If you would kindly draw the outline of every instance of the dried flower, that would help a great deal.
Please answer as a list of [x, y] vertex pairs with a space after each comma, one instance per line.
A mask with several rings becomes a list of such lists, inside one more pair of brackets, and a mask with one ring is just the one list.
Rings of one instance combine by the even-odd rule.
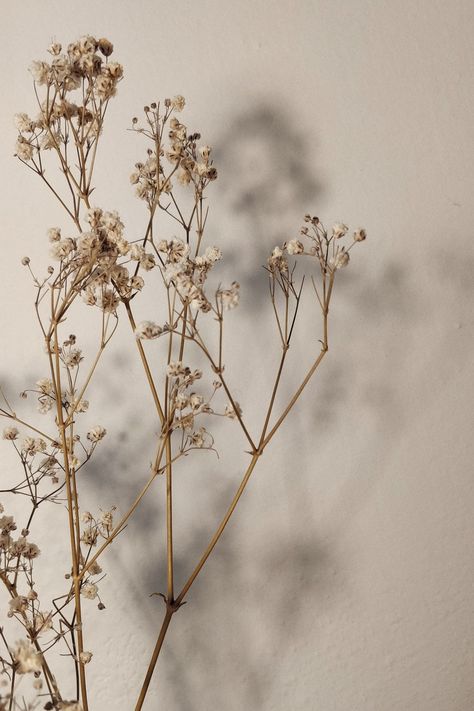
[[346, 266], [349, 262], [350, 258], [348, 252], [341, 250], [336, 255], [330, 262], [330, 266], [334, 269], [337, 270]]
[[103, 439], [107, 432], [105, 428], [99, 425], [97, 425], [88, 431], [87, 435], [87, 439], [88, 439], [92, 442], [97, 442]]
[[366, 235], [366, 230], [362, 228], [358, 228], [354, 233], [354, 241], [359, 242], [363, 241], [366, 239], [367, 233]]
[[30, 642], [26, 640], [22, 640], [16, 643], [18, 644], [12, 653], [16, 666], [16, 672], [19, 674], [34, 673], [41, 671], [42, 667], [42, 656]]
[[18, 438], [19, 434], [19, 430], [15, 427], [6, 427], [3, 431], [2, 438], [8, 440], [15, 440]]
[[339, 239], [343, 237], [347, 234], [348, 230], [348, 226], [342, 223], [337, 223], [335, 224], [334, 224], [332, 229], [333, 235], [336, 239]]
[[88, 599], [92, 599], [96, 598], [98, 591], [98, 586], [93, 583], [88, 582], [84, 584], [81, 589], [81, 593], [84, 597]]
[[171, 105], [175, 111], [180, 112], [184, 109], [185, 103], [185, 101], [184, 97], [180, 95], [176, 95], [171, 101]]
[[147, 340], [154, 339], [158, 337], [163, 333], [163, 329], [155, 323], [150, 321], [144, 321], [139, 323], [135, 329], [135, 337], [138, 339], [143, 339]]

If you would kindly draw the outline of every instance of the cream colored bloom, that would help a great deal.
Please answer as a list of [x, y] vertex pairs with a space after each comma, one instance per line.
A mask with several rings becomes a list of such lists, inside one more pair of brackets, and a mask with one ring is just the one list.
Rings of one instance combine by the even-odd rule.
[[302, 243], [298, 240], [296, 239], [292, 239], [294, 240], [291, 240], [287, 243], [286, 248], [287, 253], [291, 255], [300, 254], [304, 252], [304, 247]]
[[147, 340], [154, 339], [158, 337], [162, 334], [163, 330], [160, 326], [153, 322], [149, 321], [143, 321], [136, 326], [135, 332], [135, 336], [137, 340], [143, 339]]
[[2, 438], [8, 440], [15, 440], [17, 439], [19, 434], [19, 430], [15, 427], [5, 427], [3, 431]]
[[16, 673], [21, 674], [40, 672], [42, 668], [42, 656], [30, 642], [26, 640], [20, 640], [12, 653], [16, 664]]
[[84, 597], [88, 599], [92, 599], [96, 598], [98, 591], [98, 586], [93, 583], [86, 583], [82, 586], [81, 591], [81, 593]]
[[88, 439], [92, 442], [97, 442], [103, 439], [108, 431], [104, 427], [97, 425], [88, 431], [87, 435], [87, 439]]
[[360, 242], [365, 240], [367, 236], [365, 229], [361, 228], [358, 228], [354, 233], [354, 241]]
[[184, 109], [185, 103], [185, 99], [184, 97], [180, 95], [176, 95], [171, 101], [171, 105], [174, 110], [178, 112], [180, 112]]
[[337, 223], [335, 224], [334, 224], [332, 229], [333, 235], [336, 239], [343, 238], [341, 237], [345, 236], [348, 231], [348, 226], [343, 223]]
[[337, 270], [344, 267], [348, 265], [350, 259], [349, 254], [345, 251], [341, 251], [337, 253], [335, 257], [330, 261], [330, 266], [335, 270]]

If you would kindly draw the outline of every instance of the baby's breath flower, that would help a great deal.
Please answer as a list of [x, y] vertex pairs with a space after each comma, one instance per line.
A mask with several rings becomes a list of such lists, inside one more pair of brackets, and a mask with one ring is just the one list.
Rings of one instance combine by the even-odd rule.
[[171, 101], [171, 105], [174, 110], [178, 112], [180, 112], [184, 109], [185, 103], [185, 99], [184, 97], [180, 95], [176, 95]]
[[195, 393], [191, 393], [189, 397], [189, 406], [194, 410], [198, 410], [202, 405], [204, 401], [203, 397], [202, 396]]
[[47, 50], [51, 55], [56, 56], [60, 55], [62, 49], [62, 45], [61, 44], [57, 42], [53, 42], [48, 48], [48, 50]]
[[219, 293], [224, 309], [229, 310], [234, 308], [238, 306], [240, 298], [240, 287], [239, 283], [234, 281], [231, 285], [230, 289], [225, 290], [221, 290]]
[[5, 427], [3, 431], [2, 438], [8, 440], [15, 440], [17, 439], [19, 434], [19, 430], [15, 427]]
[[68, 238], [57, 241], [54, 241], [50, 250], [50, 254], [53, 258], [57, 260], [61, 260], [67, 257], [73, 250], [75, 246], [74, 242], [71, 238]]
[[287, 243], [286, 248], [287, 253], [291, 255], [300, 254], [304, 252], [304, 247], [300, 240], [294, 239], [292, 240], [291, 240]]
[[272, 272], [278, 271], [281, 272], [288, 272], [288, 265], [282, 249], [280, 246], [276, 246], [273, 250], [271, 255], [267, 262], [269, 270]]
[[79, 348], [74, 348], [69, 351], [65, 356], [64, 361], [67, 366], [71, 368], [77, 367], [83, 359], [82, 352]]
[[167, 372], [168, 376], [175, 377], [179, 376], [185, 372], [185, 368], [184, 370], [181, 360], [177, 362], [170, 362], [167, 367]]
[[206, 260], [210, 261], [212, 263], [219, 261], [222, 257], [222, 253], [220, 249], [214, 246], [213, 247], [209, 247], [206, 249], [205, 256]]
[[50, 242], [55, 242], [60, 241], [61, 237], [61, 229], [57, 227], [53, 227], [53, 228], [48, 229], [47, 235]]
[[50, 150], [57, 147], [63, 140], [61, 134], [57, 131], [49, 131], [45, 134], [41, 140], [41, 150]]
[[149, 271], [154, 268], [156, 264], [154, 255], [151, 253], [146, 253], [141, 256], [140, 261], [140, 265], [145, 271]]
[[99, 425], [97, 425], [88, 431], [87, 435], [87, 439], [88, 439], [92, 442], [97, 442], [103, 439], [107, 432], [105, 428]]
[[24, 557], [30, 560], [35, 558], [39, 556], [40, 552], [39, 548], [36, 544], [28, 542], [22, 554], [23, 556]]
[[332, 228], [333, 236], [337, 239], [341, 238], [347, 234], [349, 227], [343, 223], [335, 223]]
[[11, 617], [16, 613], [21, 613], [25, 612], [28, 608], [28, 601], [27, 597], [23, 596], [17, 596], [9, 600], [9, 611], [8, 616]]
[[42, 393], [47, 394], [51, 394], [53, 391], [53, 384], [51, 379], [47, 378], [42, 378], [36, 382], [36, 384]]
[[141, 276], [137, 275], [136, 276], [132, 276], [130, 280], [130, 285], [132, 289], [135, 289], [140, 290], [143, 288], [144, 284], [144, 280]]
[[354, 241], [360, 242], [365, 240], [367, 236], [366, 231], [366, 230], [362, 228], [358, 228], [354, 233]]
[[81, 536], [81, 540], [85, 545], [94, 546], [96, 545], [98, 537], [98, 532], [96, 527], [90, 526], [83, 530], [83, 532]]
[[79, 400], [73, 399], [71, 403], [77, 413], [82, 413], [86, 412], [89, 406], [89, 401], [85, 399], [81, 399]]
[[102, 573], [102, 569], [100, 565], [95, 560], [90, 566], [89, 571], [91, 575], [97, 575], [101, 573]]
[[42, 438], [38, 438], [26, 437], [22, 442], [20, 447], [22, 454], [29, 456], [33, 456], [37, 453], [46, 451], [46, 442]]
[[101, 309], [105, 312], [110, 313], [115, 312], [120, 302], [120, 300], [112, 289], [104, 289], [100, 294], [97, 302]]
[[35, 126], [34, 121], [25, 113], [17, 113], [14, 117], [15, 125], [17, 129], [20, 133], [30, 133], [34, 132]]
[[53, 401], [51, 397], [47, 396], [43, 396], [38, 399], [38, 410], [41, 414], [45, 414], [47, 413], [51, 410], [53, 405]]
[[26, 140], [21, 137], [17, 140], [16, 147], [16, 154], [21, 160], [25, 161], [29, 161], [33, 156], [33, 146]]
[[234, 401], [235, 408], [230, 404], [226, 405], [224, 413], [226, 417], [230, 419], [234, 419], [238, 416], [242, 417], [242, 410], [238, 402]]
[[4, 515], [0, 517], [0, 531], [3, 533], [9, 533], [17, 529], [17, 527], [13, 516]]
[[84, 584], [81, 589], [81, 593], [84, 597], [88, 599], [92, 599], [96, 598], [98, 591], [98, 587], [96, 584], [92, 583], [89, 582]]
[[162, 333], [163, 329], [155, 323], [150, 321], [144, 321], [139, 323], [135, 329], [135, 335], [136, 339], [143, 339], [147, 340], [152, 339], [159, 337]]
[[330, 266], [335, 270], [345, 267], [349, 262], [350, 258], [348, 252], [342, 250], [337, 253], [335, 257], [330, 261]]
[[48, 83], [50, 77], [50, 73], [51, 67], [46, 63], [42, 61], [34, 61], [30, 64], [30, 68], [29, 68], [34, 80], [40, 85]]
[[42, 667], [42, 656], [30, 642], [26, 640], [22, 640], [17, 643], [16, 647], [13, 651], [13, 657], [15, 662], [15, 666], [17, 674], [35, 673], [41, 671]]
[[199, 448], [203, 447], [205, 443], [205, 436], [206, 432], [205, 428], [201, 427], [198, 431], [193, 432], [190, 436], [189, 440], [192, 445]]
[[93, 655], [92, 652], [88, 651], [82, 651], [79, 655], [79, 661], [83, 664], [88, 664], [91, 660]]
[[102, 54], [106, 57], [110, 56], [113, 52], [113, 45], [108, 39], [104, 38], [100, 38], [98, 41], [98, 48]]

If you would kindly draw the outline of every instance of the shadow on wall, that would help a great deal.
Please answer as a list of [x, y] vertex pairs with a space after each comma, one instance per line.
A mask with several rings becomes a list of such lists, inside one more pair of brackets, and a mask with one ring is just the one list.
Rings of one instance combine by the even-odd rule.
[[[234, 535], [231, 524], [189, 597], [190, 604], [175, 616], [157, 673], [157, 685], [168, 707], [174, 711], [214, 707], [236, 711], [243, 708], [262, 709], [279, 676], [275, 671], [275, 658], [280, 657], [288, 639], [296, 641], [305, 623], [303, 606], [291, 603], [294, 581], [304, 582], [305, 594], [320, 610], [336, 603], [339, 591], [333, 589], [333, 571], [340, 569], [337, 551], [321, 540], [316, 524], [302, 536], [295, 520], [314, 521], [314, 505], [303, 477], [301, 490], [294, 486], [288, 500], [285, 525], [280, 532], [273, 531], [270, 545], [255, 549], [249, 568], [243, 569], [238, 534]], [[224, 247], [226, 268], [239, 278], [244, 298], [251, 306], [262, 342], [275, 336], [269, 309], [267, 280], [261, 269], [274, 245], [297, 234], [303, 214], [316, 205], [322, 189], [307, 162], [308, 148], [302, 136], [293, 133], [290, 121], [278, 108], [266, 105], [236, 119], [215, 149], [222, 185], [225, 210], [233, 220], [233, 236], [241, 229], [244, 234], [245, 250], [232, 246], [244, 243], [237, 238]], [[341, 311], [358, 311], [375, 319], [401, 306], [408, 297], [404, 272], [394, 266], [367, 288], [354, 268], [341, 275]], [[186, 546], [176, 547], [175, 574], [181, 584], [193, 568], [232, 497], [242, 474], [233, 462], [228, 478], [205, 481], [210, 486], [203, 519], [194, 521]], [[313, 430], [335, 426], [348, 389], [353, 387], [350, 372], [337, 357], [326, 362], [324, 373], [317, 386], [318, 398], [311, 412]], [[140, 430], [141, 442], [128, 442], [119, 435], [123, 445], [116, 452], [115, 461], [96, 459], [90, 467], [113, 466], [119, 478], [116, 488], [117, 500], [128, 501], [133, 491], [125, 464], [130, 458], [130, 446], [143, 453], [152, 430]], [[123, 577], [133, 587], [139, 577], [142, 594], [166, 591], [164, 556], [150, 564], [136, 560], [132, 578], [129, 565], [120, 557]], [[142, 502], [129, 534], [148, 541], [164, 518], [163, 503], [153, 496]], [[256, 571], [281, 571], [281, 577], [263, 603], [255, 601], [251, 582]], [[344, 360], [358, 358], [366, 346], [355, 326], [349, 326], [349, 337], [344, 339]], [[374, 402], [388, 414], [393, 403], [385, 386], [374, 380], [365, 383]], [[220, 620], [232, 629], [231, 642], [226, 638], [226, 648], [217, 650], [205, 625], [219, 624]], [[234, 678], [231, 703], [228, 684], [211, 683], [207, 698], [196, 694], [207, 688], [203, 680], [210, 679], [218, 657], [226, 679]], [[155, 597], [152, 604], [143, 606], [144, 613], [158, 629], [162, 603]], [[195, 472], [187, 497], [198, 497], [200, 471]], [[282, 455], [281, 468], [291, 470], [291, 456]], [[257, 625], [264, 646], [255, 645]], [[366, 496], [374, 482], [371, 477], [363, 488]], [[222, 581], [222, 599], [216, 594], [217, 580]], [[349, 485], [352, 511], [356, 489]], [[100, 487], [101, 478], [92, 475], [89, 480]], [[144, 422], [138, 411], [131, 418]], [[287, 389], [282, 399], [289, 399], [291, 392]], [[229, 600], [236, 603], [228, 610]], [[263, 583], [257, 579], [258, 591]]]
[[[237, 116], [215, 146], [216, 163], [219, 167], [219, 188], [222, 192], [226, 212], [236, 220], [243, 233], [240, 238], [225, 246], [226, 261], [237, 267], [243, 293], [251, 293], [253, 304], [258, 307], [267, 307], [267, 281], [262, 276], [260, 265], [265, 264], [271, 250], [275, 245], [296, 235], [303, 216], [311, 207], [316, 205], [323, 189], [310, 162], [313, 149], [306, 137], [296, 131], [292, 117], [278, 106], [264, 104], [255, 106], [251, 112]], [[240, 256], [243, 250], [245, 259]], [[238, 249], [239, 243], [243, 249]]]
[[[244, 708], [265, 710], [265, 700], [278, 679], [275, 669], [275, 655], [284, 647], [288, 637], [295, 640], [305, 624], [303, 607], [288, 604], [293, 593], [292, 582], [304, 575], [305, 597], [317, 602], [318, 610], [338, 602], [330, 572], [342, 566], [334, 542], [371, 493], [377, 472], [367, 466], [364, 481], [348, 479], [338, 491], [345, 517], [330, 546], [320, 540], [321, 526], [307, 529], [303, 540], [295, 520], [314, 521], [314, 503], [307, 495], [308, 483], [303, 480], [301, 489], [293, 485], [283, 530], [269, 533], [268, 545], [255, 550], [252, 571], [281, 571], [280, 579], [263, 605], [252, 597], [263, 581], [251, 579], [243, 568], [239, 539], [230, 526], [208, 564], [217, 570], [223, 589], [222, 601], [205, 593], [212, 585], [207, 568], [189, 596], [192, 603], [177, 614], [159, 664], [160, 691], [168, 695], [170, 711], [198, 711], [213, 707], [234, 711]], [[296, 234], [302, 215], [317, 204], [322, 188], [307, 161], [308, 147], [279, 107], [264, 105], [236, 119], [216, 147], [216, 162], [222, 175], [224, 206], [244, 233], [245, 254], [229, 245], [224, 254], [250, 300], [262, 340], [274, 332], [274, 325], [267, 316], [269, 304], [266, 279], [258, 265], [265, 263], [271, 247]], [[358, 391], [358, 398], [377, 418], [375, 437], [390, 430], [395, 447], [397, 429], [403, 427], [395, 380], [386, 377], [395, 365], [406, 368], [410, 343], [420, 320], [430, 309], [413, 294], [412, 275], [403, 262], [388, 264], [381, 273], [363, 278], [354, 266], [341, 274], [337, 290], [338, 308], [344, 321], [343, 353], [326, 360], [322, 376], [314, 387], [318, 394], [311, 411], [311, 430], [334, 430], [349, 391]], [[123, 429], [117, 433], [117, 445], [92, 459], [87, 474], [91, 496], [104, 506], [117, 502], [123, 510], [139, 488], [136, 472], [130, 472], [129, 461], [142, 461], [141, 475], [152, 455], [157, 425], [142, 414], [142, 403], [131, 399], [130, 410], [120, 415]], [[166, 590], [164, 557], [150, 561], [137, 555], [130, 540], [138, 538], [156, 546], [157, 523], [164, 521], [162, 500], [156, 494], [144, 500], [124, 537], [124, 553], [117, 555], [120, 548], [112, 546], [109, 554], [121, 571], [123, 583], [134, 590], [139, 579], [141, 596]], [[212, 531], [226, 509], [242, 473], [234, 463], [227, 478], [205, 479], [209, 486], [205, 518], [195, 520], [184, 545], [177, 547], [176, 576], [182, 582], [195, 565]], [[196, 699], [196, 687], [203, 688], [202, 679], [211, 679], [216, 660], [227, 653], [214, 648], [205, 626], [212, 623], [213, 612], [232, 626], [232, 659], [225, 661], [226, 679], [231, 679], [229, 670], [236, 670], [230, 704], [228, 683], [214, 684], [208, 699]], [[112, 402], [118, 401], [127, 361], [122, 355], [101, 372], [101, 394]], [[403, 316], [404, 332], [389, 334], [383, 329], [384, 342], [367, 344], [367, 334], [375, 334], [382, 320]], [[161, 602], [155, 598], [143, 604], [151, 644]], [[114, 471], [114, 502], [107, 481], [99, 473], [104, 470]], [[347, 365], [364, 363], [369, 349], [374, 355], [369, 369]], [[281, 469], [292, 469], [291, 454], [282, 454]], [[262, 648], [255, 645], [257, 624], [264, 643]], [[130, 437], [124, 423], [138, 423]], [[189, 486], [198, 487], [199, 470]], [[357, 314], [363, 315], [364, 329], [359, 326]], [[237, 603], [228, 610], [230, 598]], [[275, 624], [275, 620], [285, 620], [285, 625]], [[199, 495], [197, 487], [190, 496]]]

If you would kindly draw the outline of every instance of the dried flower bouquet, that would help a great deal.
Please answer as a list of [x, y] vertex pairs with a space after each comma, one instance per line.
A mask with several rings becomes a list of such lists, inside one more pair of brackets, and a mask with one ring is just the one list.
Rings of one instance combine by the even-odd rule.
[[[87, 644], [88, 621], [95, 617], [89, 601], [94, 599], [103, 610], [99, 590], [105, 551], [123, 530], [145, 496], [156, 496], [153, 483], [158, 476], [165, 478], [167, 587], [163, 594], [164, 616], [142, 685], [137, 689], [135, 711], [143, 706], [169, 624], [187, 598], [190, 589], [221, 536], [262, 454], [289, 414], [328, 351], [329, 308], [337, 273], [348, 264], [351, 248], [367, 236], [362, 228], [350, 234], [346, 225], [337, 223], [328, 231], [317, 217], [306, 215], [299, 234], [273, 250], [265, 268], [281, 356], [258, 432], [252, 432], [232, 391], [231, 378], [224, 367], [224, 327], [228, 312], [239, 304], [239, 283], [211, 288], [207, 280], [222, 258], [220, 247], [205, 244], [208, 185], [218, 177], [210, 149], [178, 119], [186, 103], [181, 95], [145, 106], [143, 120], [133, 119], [131, 129], [146, 141], [146, 154], [130, 176], [137, 195], [143, 201], [146, 214], [144, 233], [138, 238], [126, 237], [119, 213], [98, 207], [92, 199], [94, 171], [107, 108], [123, 75], [122, 65], [110, 59], [114, 49], [110, 41], [86, 36], [64, 48], [57, 42], [49, 46], [50, 61], [36, 61], [30, 66], [38, 112], [35, 119], [24, 113], [17, 114], [16, 158], [43, 182], [68, 215], [68, 227], [52, 227], [47, 231], [52, 266], [39, 275], [27, 256], [21, 261], [31, 272], [35, 290], [35, 309], [45, 353], [43, 376], [21, 396], [34, 400], [45, 421], [44, 428], [19, 416], [2, 389], [3, 437], [15, 451], [20, 462], [18, 481], [3, 490], [3, 503], [0, 507], [0, 576], [9, 618], [0, 629], [0, 710], [63, 709], [87, 711], [94, 707], [94, 689], [88, 690], [87, 667], [93, 656]], [[120, 317], [129, 322], [132, 346], [137, 351], [155, 407], [159, 429], [151, 471], [128, 509], [117, 517], [113, 509], [91, 513], [81, 506], [82, 472], [107, 433], [103, 425], [81, 428], [81, 414], [86, 412], [96, 370], [114, 334]], [[199, 560], [181, 587], [175, 587], [173, 536], [173, 480], [182, 458], [201, 450], [216, 451], [211, 422], [217, 417], [230, 418], [242, 432], [249, 461], [228, 508]], [[310, 296], [321, 315], [321, 332], [313, 363], [281, 411], [274, 413], [303, 293], [304, 276], [297, 276], [296, 262], [304, 261], [309, 273]], [[33, 527], [38, 509], [60, 503], [71, 563], [61, 591], [39, 590], [34, 578], [38, 565], [54, 565], [34, 541]], [[84, 373], [84, 355], [74, 333], [74, 305], [81, 302], [99, 315], [99, 346]], [[148, 320], [135, 323], [135, 307], [143, 288], [156, 290], [159, 309]], [[59, 678], [54, 670], [57, 648], [71, 660], [69, 678]], [[157, 238], [156, 223], [160, 215], [168, 219], [169, 238]], [[14, 517], [8, 511], [12, 496], [23, 501], [22, 515]], [[207, 366], [193, 367], [196, 352]]]

